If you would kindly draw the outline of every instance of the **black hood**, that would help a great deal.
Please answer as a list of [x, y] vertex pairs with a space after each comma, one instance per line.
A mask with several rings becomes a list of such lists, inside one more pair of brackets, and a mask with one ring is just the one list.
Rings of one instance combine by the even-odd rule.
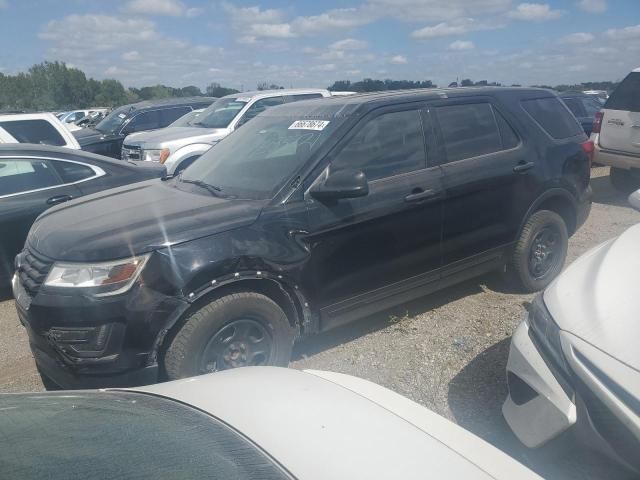
[[105, 261], [143, 253], [167, 246], [249, 225], [257, 219], [264, 204], [258, 201], [226, 199], [212, 196], [198, 188], [198, 193], [180, 190], [173, 185], [173, 181], [165, 182], [157, 179], [109, 190], [81, 198], [48, 210], [34, 223], [27, 240], [29, 247], [46, 256], [59, 261]]
[[111, 141], [115, 138], [120, 138], [121, 136], [116, 134], [108, 133], [102, 133], [99, 131], [92, 128], [84, 128], [72, 132], [81, 147], [88, 145], [105, 142]]

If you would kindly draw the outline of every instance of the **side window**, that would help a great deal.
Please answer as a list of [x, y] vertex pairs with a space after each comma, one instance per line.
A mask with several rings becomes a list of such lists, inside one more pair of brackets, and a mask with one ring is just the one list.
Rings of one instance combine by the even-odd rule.
[[313, 99], [320, 98], [324, 97], [319, 93], [312, 93], [310, 94], [301, 94], [288, 96], [290, 97], [292, 102], [304, 100], [308, 100]]
[[330, 167], [335, 170], [346, 169], [362, 170], [370, 181], [417, 170], [426, 167], [425, 147], [420, 114], [418, 110], [385, 113], [370, 120], [357, 132], [334, 158]]
[[124, 129], [125, 134], [141, 131], [156, 129], [161, 127], [161, 112], [158, 110], [144, 112], [136, 115]]
[[563, 100], [571, 112], [578, 118], [587, 116], [586, 111], [582, 102], [580, 98], [565, 98]]
[[64, 183], [71, 183], [76, 182], [95, 176], [95, 172], [89, 167], [82, 164], [63, 161], [57, 161], [53, 160], [51, 162]]
[[247, 110], [243, 115], [237, 125], [240, 125], [245, 123], [270, 107], [283, 104], [284, 102], [284, 96], [276, 96], [262, 99], [257, 101], [251, 106]]
[[0, 122], [0, 126], [5, 130], [20, 143], [30, 143], [57, 146], [65, 146], [66, 142], [57, 130], [48, 121], [39, 119], [27, 120], [6, 121]]
[[48, 162], [44, 160], [14, 159], [0, 159], [0, 197], [6, 195], [34, 190], [58, 185], [62, 183], [54, 170]]
[[448, 162], [452, 162], [495, 152], [503, 150], [501, 136], [492, 107], [487, 103], [442, 106], [435, 108], [437, 118], [441, 130]]
[[587, 115], [589, 117], [593, 118], [597, 112], [599, 112], [602, 107], [602, 104], [596, 100], [589, 98], [582, 98], [582, 102]]
[[575, 118], [563, 103], [556, 97], [548, 97], [539, 99], [525, 100], [521, 102], [524, 109], [552, 138], [561, 139], [572, 137], [583, 133], [583, 130]]
[[640, 112], [640, 72], [632, 72], [619, 84], [605, 104], [604, 109], [621, 110], [635, 112]]
[[162, 119], [162, 123], [161, 127], [165, 127], [172, 123], [176, 120], [192, 110], [189, 106], [185, 106], [183, 107], [179, 107], [167, 109], [161, 112]]
[[493, 110], [500, 131], [502, 142], [502, 146], [504, 150], [514, 148], [520, 143], [520, 139], [516, 133], [498, 110], [494, 109]]

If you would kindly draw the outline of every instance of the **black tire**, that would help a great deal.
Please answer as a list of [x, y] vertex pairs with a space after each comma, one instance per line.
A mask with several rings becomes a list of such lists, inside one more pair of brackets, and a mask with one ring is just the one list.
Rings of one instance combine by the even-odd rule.
[[637, 176], [633, 175], [631, 171], [614, 167], [610, 167], [610, 180], [615, 189], [625, 194], [630, 194], [634, 191], [640, 188], [640, 180]]
[[[248, 365], [262, 365], [287, 366], [290, 360], [296, 331], [291, 325], [285, 313], [274, 301], [263, 295], [252, 292], [238, 292], [221, 297], [204, 306], [190, 315], [172, 340], [164, 356], [164, 365], [167, 376], [170, 380], [188, 377], [225, 369]], [[268, 344], [268, 353], [257, 351], [265, 348]], [[240, 334], [241, 330], [247, 332], [244, 336]]]
[[[568, 234], [567, 227], [563, 219], [557, 213], [546, 210], [539, 210], [529, 217], [522, 230], [513, 252], [511, 260], [511, 267], [522, 288], [529, 293], [541, 290], [548, 286], [561, 271], [565, 262], [568, 246]], [[545, 236], [549, 236], [549, 242], [544, 241]]]

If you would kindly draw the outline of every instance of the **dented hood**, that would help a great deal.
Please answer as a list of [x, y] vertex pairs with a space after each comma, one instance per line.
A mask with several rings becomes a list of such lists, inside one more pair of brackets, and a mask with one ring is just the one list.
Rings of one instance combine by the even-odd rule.
[[640, 350], [637, 345], [640, 334], [640, 285], [638, 278], [640, 271], [640, 224], [629, 229], [617, 238], [609, 241], [589, 251], [577, 260], [561, 274], [547, 290], [544, 295], [545, 304], [560, 328], [571, 333], [640, 372]]

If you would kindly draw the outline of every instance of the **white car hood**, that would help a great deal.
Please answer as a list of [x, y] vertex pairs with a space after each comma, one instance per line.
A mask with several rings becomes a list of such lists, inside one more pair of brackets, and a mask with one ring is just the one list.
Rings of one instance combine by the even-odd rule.
[[580, 338], [634, 369], [640, 371], [640, 351], [637, 342], [640, 337], [640, 284], [638, 280], [640, 273], [640, 224], [630, 228], [617, 238], [609, 241], [589, 251], [577, 260], [551, 284], [544, 295], [545, 305], [560, 328]]
[[539, 479], [532, 472], [494, 447], [449, 421], [403, 397], [375, 384], [342, 374], [267, 367], [248, 367], [135, 389], [175, 399], [208, 412], [240, 431], [267, 452], [297, 478], [305, 480], [352, 479], [401, 479], [405, 480], [430, 478], [447, 479]]
[[194, 143], [209, 143], [220, 140], [230, 132], [226, 129], [210, 129], [194, 127], [171, 127], [163, 129], [145, 132], [139, 132], [128, 136], [125, 141], [125, 145], [136, 146], [140, 146], [145, 149], [155, 149], [170, 148], [174, 146], [181, 146]]

